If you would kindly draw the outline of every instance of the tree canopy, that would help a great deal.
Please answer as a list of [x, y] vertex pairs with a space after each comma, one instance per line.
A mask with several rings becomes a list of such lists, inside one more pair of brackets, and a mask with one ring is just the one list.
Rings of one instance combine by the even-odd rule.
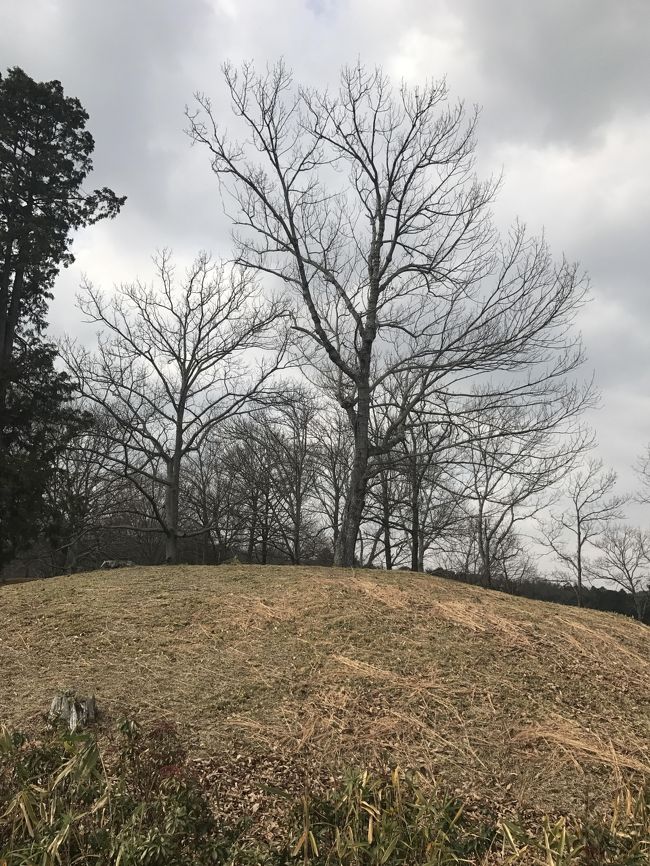
[[36, 82], [19, 68], [11, 68], [0, 80], [0, 565], [37, 534], [43, 512], [45, 488], [57, 454], [73, 431], [87, 422], [67, 405], [74, 390], [70, 379], [55, 369], [56, 349], [44, 337], [48, 303], [58, 271], [72, 262], [72, 231], [118, 213], [125, 200], [106, 187], [85, 193], [82, 185], [92, 169], [93, 137], [86, 127], [88, 115], [77, 98], [65, 96], [60, 81]]
[[88, 115], [77, 98], [65, 96], [60, 81], [36, 82], [19, 68], [11, 68], [5, 77], [0, 76], [0, 363], [4, 368], [9, 364], [16, 337], [32, 330], [39, 335], [42, 331], [53, 284], [60, 268], [72, 263], [71, 231], [118, 213], [125, 200], [106, 187], [85, 193], [82, 186], [92, 169], [93, 137], [86, 127]]
[[[206, 149], [232, 215], [238, 262], [280, 280], [295, 297], [294, 331], [298, 348], [324, 390], [336, 399], [347, 416], [355, 445], [334, 561], [340, 565], [352, 566], [369, 484], [377, 459], [396, 452], [410, 427], [421, 425], [422, 411], [446, 424], [463, 410], [463, 403], [479, 386], [495, 406], [506, 402], [543, 403], [570, 418], [590, 400], [589, 388], [574, 388], [570, 378], [583, 359], [580, 341], [570, 326], [585, 297], [587, 282], [578, 265], [562, 259], [555, 261], [544, 239], [531, 238], [519, 223], [502, 239], [492, 222], [490, 209], [498, 184], [491, 179], [481, 181], [475, 175], [476, 113], [450, 101], [445, 81], [395, 89], [383, 72], [358, 66], [342, 70], [339, 90], [318, 91], [298, 86], [281, 62], [261, 75], [250, 65], [224, 67], [225, 84], [241, 137], [235, 138], [215, 114], [209, 97], [198, 94], [196, 112], [188, 112], [190, 137]], [[371, 441], [371, 416], [381, 406], [386, 420], [377, 442]]]

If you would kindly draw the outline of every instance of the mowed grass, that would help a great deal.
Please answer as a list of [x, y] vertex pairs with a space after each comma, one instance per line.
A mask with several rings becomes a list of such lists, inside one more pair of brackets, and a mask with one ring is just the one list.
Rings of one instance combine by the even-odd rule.
[[585, 805], [604, 809], [623, 783], [639, 784], [650, 777], [650, 629], [624, 617], [515, 598], [423, 575], [399, 572], [233, 565], [136, 568], [83, 574], [1, 588], [0, 722], [23, 729], [37, 726], [56, 691], [65, 688], [96, 695], [102, 726], [112, 726], [125, 712], [143, 722], [172, 719], [185, 733], [194, 755], [205, 762], [218, 789], [251, 791], [251, 776], [279, 786], [299, 787], [307, 777], [332, 778], [345, 766], [418, 768], [468, 801], [503, 815], [579, 814]]

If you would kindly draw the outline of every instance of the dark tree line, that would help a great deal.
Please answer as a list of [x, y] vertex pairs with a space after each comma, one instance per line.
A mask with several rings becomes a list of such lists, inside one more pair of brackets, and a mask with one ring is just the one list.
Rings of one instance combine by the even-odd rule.
[[[477, 443], [447, 442], [444, 450], [436, 439], [436, 453], [445, 459], [434, 464], [431, 449], [413, 445], [373, 476], [356, 546], [356, 566], [428, 571], [518, 594], [628, 613], [644, 620], [648, 613], [647, 575], [650, 546], [642, 532], [611, 521], [602, 524], [588, 551], [582, 547], [583, 582], [569, 572], [554, 584], [540, 578], [526, 533], [516, 528], [554, 497], [558, 479], [546, 472], [524, 474], [519, 461], [499, 468], [499, 496], [492, 495], [490, 512], [482, 495], [486, 465], [489, 479], [505, 444], [500, 438], [489, 453], [485, 440], [479, 448], [485, 459], [478, 473], [472, 456]], [[332, 564], [334, 556], [334, 537], [341, 520], [340, 503], [351, 468], [353, 442], [335, 404], [323, 402], [318, 393], [286, 381], [269, 402], [227, 420], [186, 458], [178, 489], [177, 561], [216, 564], [237, 560], [250, 563]], [[39, 549], [30, 551], [31, 575], [70, 572], [96, 567], [105, 559], [127, 559], [144, 564], [164, 562], [168, 554], [165, 517], [168, 499], [166, 486], [151, 478], [148, 488], [140, 478], [135, 486], [116, 455], [124, 452], [113, 437], [104, 435], [99, 421], [92, 432], [81, 432], [60, 455], [47, 492], [57, 515]], [[573, 471], [564, 474], [560, 487], [569, 494], [585, 477], [579, 460]], [[608, 584], [622, 590], [624, 596], [604, 590]], [[563, 513], [567, 522], [573, 519], [572, 504]]]

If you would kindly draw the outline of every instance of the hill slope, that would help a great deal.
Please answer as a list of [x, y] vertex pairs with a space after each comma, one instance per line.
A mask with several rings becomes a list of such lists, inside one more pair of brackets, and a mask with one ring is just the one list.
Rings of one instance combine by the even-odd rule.
[[312, 568], [191, 566], [138, 568], [75, 575], [0, 589], [1, 628], [0, 721], [17, 727], [33, 724], [58, 688], [71, 686], [80, 694], [95, 693], [106, 725], [127, 711], [145, 720], [172, 719], [186, 726], [196, 754], [210, 755], [226, 779], [241, 773], [242, 762], [264, 776], [259, 764], [270, 761], [271, 774], [301, 776], [306, 766], [317, 772], [333, 772], [342, 766], [386, 763], [427, 768], [468, 798], [486, 799], [497, 808], [574, 813], [586, 799], [607, 800], [622, 777], [650, 775], [650, 629], [623, 617], [519, 599], [422, 575]]

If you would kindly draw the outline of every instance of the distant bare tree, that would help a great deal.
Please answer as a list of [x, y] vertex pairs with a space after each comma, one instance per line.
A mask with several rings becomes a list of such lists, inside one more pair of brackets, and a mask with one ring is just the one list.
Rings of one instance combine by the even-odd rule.
[[219, 564], [241, 541], [244, 525], [234, 459], [232, 455], [233, 446], [228, 437], [209, 437], [193, 454], [188, 454], [181, 500], [185, 503], [186, 518], [193, 521], [203, 529], [202, 560], [204, 564], [213, 561]]
[[494, 565], [498, 563], [502, 572], [505, 563], [515, 558], [520, 559], [520, 539], [514, 544], [515, 531], [547, 508], [558, 496], [557, 485], [572, 471], [580, 457], [592, 444], [592, 436], [577, 425], [571, 413], [566, 413], [561, 403], [551, 408], [545, 404], [529, 408], [515, 404], [492, 407], [479, 395], [471, 401], [463, 419], [460, 449], [467, 479], [466, 496], [476, 509], [474, 523], [482, 577], [487, 587], [492, 585]]
[[278, 492], [274, 484], [273, 473], [273, 456], [267, 426], [257, 416], [238, 419], [229, 426], [229, 434], [234, 446], [228, 451], [227, 470], [235, 481], [235, 500], [237, 504], [237, 512], [242, 529], [242, 541], [248, 561], [266, 564], [274, 548], [275, 516]]
[[248, 536], [248, 556], [252, 559], [259, 542], [261, 562], [266, 562], [271, 550], [293, 564], [300, 564], [313, 556], [324, 528], [317, 516], [317, 474], [319, 469], [313, 426], [319, 409], [308, 391], [294, 383], [286, 382], [278, 387], [278, 393], [273, 407], [230, 425], [229, 435], [234, 444], [229, 460], [230, 471], [240, 487], [239, 505]]
[[460, 489], [455, 477], [457, 468], [453, 464], [455, 453], [449, 442], [449, 428], [424, 423], [409, 426], [401, 447], [402, 453], [399, 465], [404, 482], [405, 496], [399, 526], [408, 538], [410, 553], [410, 567], [412, 571], [424, 571], [425, 561], [428, 552], [440, 539], [443, 534], [449, 531], [460, 516]]
[[318, 509], [330, 535], [334, 548], [337, 544], [344, 508], [345, 495], [349, 482], [350, 468], [352, 460], [352, 443], [349, 427], [342, 411], [330, 406], [320, 412], [313, 425], [314, 445], [314, 454], [318, 468], [315, 484], [315, 494], [318, 504]]
[[[179, 499], [183, 461], [223, 422], [243, 411], [253, 399], [262, 399], [287, 347], [279, 320], [283, 310], [278, 302], [260, 300], [257, 284], [246, 269], [229, 270], [203, 254], [198, 257], [179, 285], [169, 252], [163, 252], [156, 260], [158, 285], [154, 287], [139, 282], [121, 286], [109, 301], [88, 282], [83, 285], [79, 304], [88, 321], [101, 325], [96, 355], [68, 341], [62, 348], [62, 356], [78, 381], [84, 398], [106, 416], [113, 472], [127, 480], [147, 503], [156, 526], [151, 529], [165, 534], [167, 562], [176, 562], [179, 532]], [[249, 353], [257, 349], [257, 365], [254, 369]]]
[[[582, 359], [578, 342], [569, 326], [587, 288], [576, 266], [565, 261], [555, 264], [544, 241], [528, 238], [523, 226], [516, 226], [504, 242], [500, 242], [491, 223], [489, 208], [498, 184], [478, 181], [474, 173], [476, 111], [468, 116], [462, 104], [450, 105], [444, 81], [393, 91], [384, 73], [357, 67], [343, 70], [339, 93], [296, 88], [282, 63], [260, 76], [248, 64], [239, 71], [228, 65], [223, 69], [234, 112], [246, 131], [240, 141], [230, 140], [218, 123], [209, 98], [199, 95], [197, 112], [188, 114], [191, 138], [209, 148], [212, 168], [223, 185], [226, 201], [232, 202], [239, 262], [280, 280], [296, 293], [294, 327], [304, 359], [319, 371], [318, 381], [333, 395], [347, 415], [353, 443], [352, 461], [335, 553], [336, 564], [352, 566], [365, 503], [371, 460], [398, 447], [414, 409], [427, 397], [442, 396], [446, 409], [467, 393], [472, 379], [508, 374], [493, 387], [494, 393], [528, 393], [534, 401], [565, 390], [565, 378]], [[379, 445], [371, 444], [370, 424], [377, 393], [397, 377], [404, 383]]]
[[[405, 428], [404, 437], [398, 448], [390, 454], [375, 458], [370, 469], [371, 480], [369, 494], [369, 505], [375, 504], [368, 512], [379, 526], [378, 539], [382, 538], [386, 568], [390, 569], [395, 564], [408, 564], [412, 571], [424, 571], [425, 561], [428, 552], [459, 517], [460, 492], [455, 477], [458, 468], [454, 463], [454, 450], [450, 443], [452, 428], [449, 424], [440, 425], [430, 421], [425, 412], [418, 420], [414, 414], [413, 419]], [[374, 412], [373, 441], [382, 442], [384, 419], [381, 412]]]
[[564, 490], [568, 505], [562, 513], [552, 513], [542, 523], [542, 542], [555, 556], [574, 585], [579, 606], [583, 605], [583, 586], [589, 573], [585, 554], [588, 547], [594, 547], [597, 541], [605, 532], [611, 522], [620, 519], [622, 509], [627, 501], [627, 497], [615, 494], [616, 473], [605, 470], [601, 460], [589, 459], [583, 469], [572, 474]]
[[641, 484], [641, 488], [636, 497], [639, 502], [646, 503], [650, 503], [650, 444], [648, 444], [645, 451], [637, 460], [633, 466]]
[[596, 542], [595, 546], [600, 555], [590, 569], [593, 577], [616, 585], [632, 596], [636, 618], [643, 622], [650, 594], [650, 538], [638, 528], [619, 524], [608, 528]]
[[112, 459], [109, 453], [110, 445], [102, 433], [100, 420], [96, 419], [95, 427], [74, 437], [58, 458], [55, 470], [46, 489], [46, 497], [49, 516], [47, 535], [52, 551], [53, 573], [74, 573], [81, 563], [97, 553], [99, 531], [115, 512], [116, 501], [119, 497], [119, 485], [112, 470]]
[[404, 489], [404, 481], [393, 461], [386, 459], [378, 458], [375, 463], [373, 476], [368, 485], [365, 519], [360, 531], [364, 556], [362, 560], [367, 567], [373, 566], [377, 558], [383, 554], [385, 568], [390, 571], [399, 561], [405, 545], [405, 537], [398, 532], [397, 524], [401, 504], [405, 496]]
[[530, 547], [529, 540], [519, 534], [513, 526], [506, 538], [502, 540], [495, 558], [495, 572], [498, 579], [499, 588], [516, 594], [523, 581], [539, 580], [539, 575], [533, 558], [530, 553]]
[[285, 389], [284, 399], [279, 401], [268, 424], [267, 439], [272, 461], [272, 478], [276, 490], [275, 515], [277, 530], [277, 545], [282, 553], [286, 554], [292, 564], [299, 564], [307, 557], [313, 555], [315, 542], [320, 534], [315, 522], [314, 501], [318, 467], [314, 449], [313, 426], [318, 411], [316, 403], [306, 390], [294, 387]]

